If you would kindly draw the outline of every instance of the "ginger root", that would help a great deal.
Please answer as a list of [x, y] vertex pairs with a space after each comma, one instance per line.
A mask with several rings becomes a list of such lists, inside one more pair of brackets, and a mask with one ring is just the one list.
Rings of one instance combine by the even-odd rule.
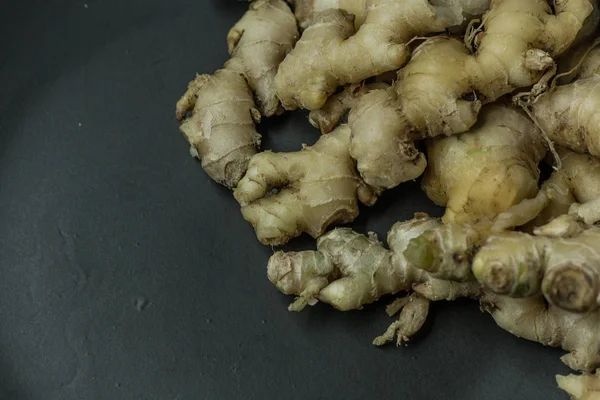
[[[271, 116], [282, 110], [272, 84], [279, 64], [292, 48], [298, 36], [294, 15], [283, 0], [258, 0], [250, 4], [250, 8], [228, 34], [227, 41], [231, 57], [220, 70], [211, 75], [205, 74], [197, 76], [189, 85], [187, 91], [177, 103], [176, 118], [182, 122], [180, 129], [191, 145], [191, 154], [202, 160], [202, 166], [212, 179], [230, 188], [234, 188], [245, 172], [250, 158], [256, 153], [260, 143], [260, 136], [253, 125], [260, 121], [261, 116]], [[252, 89], [255, 93], [258, 105], [254, 102]], [[185, 117], [191, 109], [191, 117]]]
[[343, 10], [354, 16], [354, 21], [355, 29], [358, 29], [363, 23], [366, 17], [367, 5], [367, 0], [294, 0], [295, 15], [299, 26], [303, 29], [310, 25], [312, 18], [319, 13], [329, 9], [338, 9]]
[[[293, 50], [281, 64], [275, 80], [278, 95], [286, 109], [305, 108], [312, 110], [321, 108], [329, 96], [340, 86], [352, 83], [357, 83], [369, 77], [400, 68], [409, 56], [408, 42], [416, 36], [421, 36], [435, 32], [442, 32], [448, 27], [463, 24], [463, 9], [472, 7], [464, 7], [460, 0], [447, 0], [436, 2], [430, 2], [426, 0], [373, 0], [367, 7], [364, 23], [355, 31], [355, 17], [344, 10], [336, 9], [327, 9], [315, 15]], [[472, 5], [474, 1], [467, 1], [467, 5]]]
[[370, 91], [381, 88], [386, 88], [390, 86], [382, 82], [377, 82], [366, 84], [362, 83], [347, 85], [340, 92], [330, 96], [321, 109], [313, 110], [309, 113], [309, 122], [316, 128], [320, 129], [322, 134], [329, 133], [337, 126], [347, 112], [357, 103], [359, 99]]
[[572, 374], [566, 376], [556, 375], [556, 380], [560, 389], [566, 391], [571, 396], [570, 400], [600, 400], [600, 368], [594, 373], [586, 373], [578, 375]]
[[535, 295], [541, 291], [551, 305], [573, 312], [588, 312], [600, 307], [600, 228], [587, 226], [566, 215], [557, 218], [548, 224], [535, 230], [535, 235], [515, 232], [504, 233], [491, 236], [478, 251], [473, 260], [472, 271], [476, 278], [486, 287], [497, 293], [518, 297], [525, 297]]
[[527, 198], [535, 196], [538, 191], [539, 170], [538, 165], [546, 151], [542, 140], [534, 125], [528, 118], [512, 108], [498, 105], [491, 105], [482, 111], [477, 124], [470, 131], [455, 136], [434, 138], [427, 143], [428, 166], [423, 177], [422, 186], [429, 198], [439, 205], [447, 206], [442, 221], [446, 223], [489, 223], [500, 213]]
[[[556, 68], [553, 58], [558, 56], [571, 46], [594, 7], [590, 0], [568, 0], [557, 2], [554, 12], [545, 0], [499, 0], [492, 2], [490, 9], [483, 17], [482, 32], [474, 36], [477, 49], [475, 55], [461, 42], [453, 38], [439, 37], [428, 39], [414, 51], [411, 59], [399, 73], [399, 77], [387, 101], [373, 93], [362, 98], [353, 110], [365, 110], [351, 123], [353, 139], [364, 143], [372, 132], [386, 132], [385, 143], [398, 142], [396, 148], [406, 148], [405, 152], [400, 151], [395, 155], [394, 164], [406, 164], [408, 173], [385, 178], [386, 187], [392, 187], [400, 183], [414, 178], [412, 167], [417, 156], [413, 144], [414, 140], [441, 135], [451, 135], [467, 131], [475, 124], [482, 105], [493, 102], [503, 95], [510, 93], [516, 89], [533, 85], [543, 87]], [[370, 160], [376, 160], [382, 157], [388, 158], [388, 146], [379, 145], [364, 155], [356, 154], [358, 165], [364, 164], [363, 156]], [[380, 120], [381, 106], [386, 108], [385, 115], [395, 115], [396, 121], [391, 129], [387, 120]], [[367, 183], [375, 185], [378, 179], [369, 175], [364, 177]]]
[[403, 256], [403, 252], [411, 239], [432, 228], [439, 225], [439, 221], [424, 214], [417, 214], [413, 220], [396, 223], [388, 232], [388, 243], [391, 250], [386, 250], [374, 235], [364, 236], [347, 228], [335, 229], [317, 239], [317, 251], [289, 252], [277, 252], [270, 259], [267, 267], [269, 280], [281, 291], [285, 294], [298, 296], [288, 309], [300, 312], [306, 305], [321, 301], [343, 311], [359, 309], [387, 294], [393, 294], [403, 291], [413, 291], [417, 294], [409, 300], [402, 300], [391, 305], [389, 314], [393, 314], [401, 309], [400, 323], [392, 324], [388, 332], [376, 340], [374, 344], [383, 344], [398, 334], [399, 343], [403, 342], [422, 325], [428, 310], [427, 301], [452, 300], [461, 297], [476, 297], [481, 289], [476, 282], [460, 283], [436, 279], [424, 271], [410, 265]]
[[211, 75], [199, 75], [189, 85], [188, 90], [177, 104], [178, 118], [184, 118], [186, 110], [193, 108], [192, 115], [181, 123], [180, 129], [191, 145], [190, 153], [202, 161], [202, 167], [213, 180], [230, 188], [235, 188], [246, 170], [249, 160], [257, 151], [261, 137], [255, 130], [254, 123], [260, 121], [261, 115], [254, 102], [252, 93], [243, 76], [236, 72], [222, 68]]
[[356, 218], [359, 212], [358, 201], [368, 205], [374, 204], [376, 200], [374, 193], [359, 177], [348, 151], [350, 130], [346, 125], [342, 125], [328, 135], [323, 135], [314, 146], [305, 146], [302, 150], [292, 153], [275, 153], [268, 151], [254, 155], [250, 161], [246, 175], [242, 178], [234, 192], [234, 196], [241, 206], [244, 218], [252, 224], [261, 243], [268, 245], [280, 245], [304, 232], [316, 238], [322, 234], [328, 226], [336, 222], [347, 223]]
[[546, 305], [541, 297], [533, 297], [518, 299], [487, 293], [481, 300], [483, 309], [490, 313], [499, 326], [516, 336], [540, 343], [546, 346], [560, 347], [569, 353], [562, 356], [561, 360], [572, 369], [582, 371], [592, 371], [600, 365], [600, 336], [598, 332], [600, 325], [600, 311], [579, 314], [565, 311], [557, 307]]
[[492, 230], [501, 231], [511, 226], [520, 226], [530, 221], [533, 226], [540, 226], [563, 214], [573, 214], [589, 225], [600, 221], [600, 179], [600, 160], [590, 156], [576, 153], [559, 147], [556, 154], [560, 157], [561, 169], [554, 171], [548, 180], [543, 183], [535, 198], [525, 200], [502, 213], [495, 220]]
[[546, 133], [550, 139], [557, 144], [579, 153], [587, 153], [600, 158], [600, 96], [600, 48], [596, 48], [590, 52], [579, 69], [578, 77], [574, 82], [564, 85], [551, 88], [548, 92], [541, 95], [529, 104], [536, 122]]

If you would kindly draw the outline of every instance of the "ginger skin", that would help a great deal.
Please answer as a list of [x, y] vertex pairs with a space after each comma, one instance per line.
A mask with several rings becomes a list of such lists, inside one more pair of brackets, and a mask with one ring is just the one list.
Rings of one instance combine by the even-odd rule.
[[[257, 0], [251, 4], [249, 9], [236, 25], [229, 32], [227, 40], [231, 57], [220, 70], [211, 75], [199, 75], [190, 83], [186, 92], [176, 104], [176, 118], [182, 122], [180, 129], [190, 144], [192, 155], [202, 160], [202, 166], [212, 179], [232, 189], [236, 187], [246, 170], [250, 158], [256, 153], [260, 143], [260, 136], [253, 125], [261, 120], [261, 116], [271, 116], [282, 110], [274, 90], [273, 81], [278, 65], [292, 48], [298, 35], [294, 16], [284, 0]], [[255, 93], [258, 105], [254, 102], [252, 89]], [[191, 115], [185, 118], [190, 109]]]
[[[253, 95], [243, 76], [238, 73], [222, 68], [211, 75], [198, 75], [194, 81], [190, 82], [188, 90], [178, 103], [178, 116], [183, 118], [188, 108], [193, 108], [192, 115], [181, 123], [180, 129], [190, 144], [190, 153], [202, 161], [202, 167], [213, 180], [230, 188], [235, 188], [245, 172], [249, 161], [256, 152], [260, 144], [260, 136], [255, 130], [254, 123], [260, 121], [261, 115], [254, 102]], [[227, 102], [222, 99], [233, 99]]]
[[[365, 142], [372, 132], [385, 132], [385, 143], [399, 142], [404, 144], [406, 152], [399, 151], [395, 156], [394, 164], [412, 165], [416, 157], [414, 153], [414, 140], [442, 135], [451, 135], [467, 131], [475, 124], [482, 105], [493, 102], [503, 95], [510, 93], [519, 88], [532, 86], [547, 74], [551, 74], [556, 66], [553, 59], [563, 53], [573, 42], [593, 8], [591, 0], [566, 0], [556, 4], [555, 15], [545, 0], [494, 0], [483, 18], [483, 33], [477, 35], [477, 51], [472, 55], [463, 43], [453, 38], [439, 37], [428, 39], [414, 51], [410, 61], [399, 73], [399, 78], [393, 89], [396, 93], [388, 93], [389, 101], [384, 101], [374, 93], [361, 99], [351, 113], [350, 120], [355, 110], [365, 110], [353, 120], [352, 127], [353, 141]], [[356, 154], [357, 164], [367, 163], [361, 157], [374, 161], [389, 151], [387, 146], [381, 145], [374, 148], [367, 154]], [[386, 177], [388, 188], [414, 178], [411, 174]], [[386, 108], [385, 114], [394, 115], [398, 122], [390, 129], [387, 122], [377, 118], [382, 113], [381, 106]], [[364, 176], [367, 183], [375, 185], [376, 178]]]
[[342, 9], [328, 9], [315, 15], [310, 26], [306, 28], [296, 46], [281, 64], [275, 80], [277, 93], [284, 107], [289, 110], [300, 107], [312, 110], [321, 108], [329, 96], [334, 93], [338, 86], [359, 82], [369, 77], [400, 68], [409, 56], [408, 42], [413, 38], [435, 32], [443, 32], [447, 27], [463, 24], [463, 7], [460, 1], [445, 1], [436, 6], [425, 0], [373, 0], [368, 5], [364, 23], [355, 31], [355, 17]]
[[531, 107], [534, 118], [539, 125], [547, 134], [552, 141], [559, 145], [579, 153], [587, 153], [600, 158], [600, 104], [600, 48], [595, 48], [586, 58], [579, 71], [578, 77], [574, 82], [553, 88], [531, 103]]
[[585, 371], [592, 371], [600, 365], [600, 336], [597, 331], [600, 326], [600, 311], [579, 314], [565, 311], [551, 305], [547, 306], [541, 297], [533, 297], [518, 299], [495, 295], [488, 292], [482, 299], [482, 308], [490, 313], [499, 326], [516, 336], [540, 343], [546, 346], [560, 347], [569, 352], [561, 357], [561, 361], [574, 370]]
[[600, 160], [590, 156], [576, 153], [559, 147], [557, 151], [562, 166], [560, 170], [554, 171], [549, 179], [543, 183], [538, 193], [534, 198], [523, 201], [500, 214], [494, 222], [493, 231], [501, 231], [511, 226], [521, 226], [531, 221], [530, 225], [541, 226], [561, 215], [569, 213], [583, 220], [586, 224], [590, 225], [600, 221], [600, 179]]
[[348, 85], [340, 92], [330, 96], [321, 109], [313, 110], [309, 113], [309, 122], [316, 128], [320, 129], [322, 134], [326, 134], [330, 132], [337, 126], [344, 116], [358, 101], [364, 95], [373, 90], [383, 88], [390, 86], [382, 82], [377, 82], [368, 84], [361, 83]]
[[366, 17], [367, 5], [367, 0], [294, 0], [295, 15], [299, 26], [303, 29], [307, 28], [315, 15], [329, 9], [338, 9], [343, 10], [354, 16], [354, 21], [355, 29], [358, 29], [363, 23]]
[[[393, 294], [403, 291], [415, 291], [419, 297], [396, 305], [394, 313], [408, 304], [413, 304], [404, 309], [399, 319], [413, 321], [413, 325], [393, 324], [392, 330], [377, 340], [375, 344], [382, 344], [392, 339], [397, 332], [399, 336], [399, 343], [404, 341], [422, 325], [428, 309], [424, 301], [451, 300], [460, 297], [473, 297], [478, 295], [480, 288], [476, 282], [457, 283], [433, 278], [426, 272], [409, 265], [402, 254], [410, 239], [433, 227], [439, 225], [439, 221], [424, 214], [418, 214], [412, 220], [395, 224], [388, 233], [388, 242], [391, 250], [387, 250], [373, 235], [366, 237], [347, 228], [335, 229], [320, 237], [317, 242], [317, 251], [291, 252], [277, 252], [270, 259], [267, 267], [269, 280], [283, 293], [298, 296], [289, 309], [293, 311], [300, 311], [308, 304], [314, 304], [317, 300], [343, 311], [359, 309], [387, 294]], [[400, 325], [406, 328], [411, 327], [407, 330], [401, 330]], [[407, 313], [412, 315], [409, 319]]]
[[442, 219], [443, 223], [489, 223], [500, 213], [527, 198], [535, 196], [538, 191], [539, 170], [538, 165], [545, 153], [545, 147], [533, 123], [525, 116], [513, 109], [505, 106], [491, 105], [482, 111], [477, 124], [468, 132], [455, 136], [434, 138], [427, 143], [427, 151], [429, 164], [423, 177], [422, 186], [429, 198], [439, 205], [447, 207]]
[[556, 375], [556, 378], [559, 388], [567, 392], [570, 396], [571, 400], [600, 400], [600, 368], [593, 373], [586, 373], [579, 375], [571, 374], [567, 376]]
[[505, 294], [514, 297], [527, 297], [541, 292], [548, 301], [555, 306], [573, 312], [586, 312], [596, 309], [600, 304], [600, 229], [595, 227], [582, 227], [571, 222], [575, 221], [566, 215], [558, 218], [549, 224], [536, 230], [536, 235], [514, 232], [505, 233], [491, 236], [474, 257], [472, 268], [473, 274], [484, 286], [499, 294]]
[[234, 197], [241, 204], [243, 217], [252, 224], [261, 243], [268, 245], [280, 245], [304, 232], [316, 238], [323, 234], [326, 228], [333, 223], [347, 223], [356, 218], [359, 212], [358, 201], [368, 205], [375, 204], [376, 197], [370, 188], [359, 177], [348, 151], [350, 130], [346, 125], [342, 125], [328, 135], [323, 135], [314, 146], [306, 146], [298, 152], [286, 153], [275, 153], [268, 151], [254, 155], [250, 161], [246, 175], [242, 178], [234, 192]]

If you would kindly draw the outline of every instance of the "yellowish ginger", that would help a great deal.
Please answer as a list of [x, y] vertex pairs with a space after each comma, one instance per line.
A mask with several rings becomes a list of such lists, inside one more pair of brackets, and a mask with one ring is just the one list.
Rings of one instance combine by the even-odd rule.
[[244, 218], [252, 224], [261, 243], [268, 245], [280, 245], [304, 232], [316, 238], [322, 234], [328, 226], [334, 223], [347, 223], [356, 218], [359, 212], [358, 201], [368, 205], [375, 204], [376, 197], [370, 188], [360, 178], [348, 151], [350, 130], [346, 125], [342, 125], [328, 135], [323, 135], [314, 146], [306, 146], [298, 152], [286, 153], [275, 153], [268, 151], [255, 155], [250, 161], [246, 175], [240, 181], [233, 194], [241, 206]]
[[439, 205], [447, 207], [442, 221], [446, 223], [489, 223], [500, 213], [525, 199], [533, 197], [538, 193], [539, 170], [538, 165], [546, 151], [542, 140], [534, 124], [523, 114], [507, 106], [491, 105], [482, 111], [477, 124], [468, 132], [448, 137], [438, 137], [427, 142], [428, 166], [423, 177], [422, 186], [429, 198]]
[[600, 158], [600, 48], [595, 48], [585, 59], [579, 71], [577, 79], [572, 83], [552, 88], [531, 103], [532, 114], [536, 121], [552, 141], [571, 150], [581, 153], [587, 153]]
[[[257, 0], [251, 4], [249, 9], [228, 34], [227, 41], [231, 57], [220, 70], [211, 75], [199, 75], [190, 83], [186, 92], [176, 104], [176, 118], [183, 121], [180, 129], [191, 145], [191, 154], [202, 160], [202, 166], [212, 179], [230, 188], [234, 188], [245, 172], [249, 159], [256, 153], [260, 143], [260, 136], [253, 125], [263, 116], [269, 116], [282, 111], [275, 92], [273, 81], [279, 64], [292, 48], [298, 36], [294, 15], [283, 0]], [[252, 89], [255, 93], [258, 105], [254, 102]], [[185, 118], [191, 109], [191, 116]]]
[[519, 299], [496, 295], [489, 293], [482, 300], [482, 308], [489, 312], [500, 327], [519, 337], [540, 343], [546, 346], [559, 347], [569, 352], [561, 357], [562, 362], [574, 370], [585, 371], [592, 371], [600, 366], [600, 336], [598, 332], [600, 328], [600, 310], [581, 314], [569, 312], [545, 303], [541, 297], [532, 297]]
[[461, 297], [473, 297], [478, 295], [480, 288], [476, 282], [459, 283], [432, 278], [428, 273], [410, 265], [403, 256], [403, 252], [410, 240], [425, 231], [439, 225], [439, 220], [431, 218], [425, 214], [418, 214], [411, 220], [395, 224], [388, 233], [388, 241], [391, 251], [384, 248], [374, 235], [364, 236], [347, 228], [335, 229], [320, 237], [317, 242], [317, 251], [289, 252], [277, 252], [270, 259], [267, 267], [269, 280], [283, 293], [298, 296], [290, 306], [291, 311], [300, 311], [308, 304], [313, 304], [317, 301], [329, 304], [342, 311], [359, 309], [387, 294], [393, 294], [403, 291], [412, 291], [416, 293], [413, 297], [393, 303], [388, 311], [391, 315], [403, 308], [399, 319], [404, 323], [393, 323], [388, 332], [374, 342], [379, 345], [391, 340], [397, 334], [399, 343], [406, 341], [408, 337], [419, 329], [427, 314], [428, 301], [451, 300]]
[[593, 373], [571, 374], [566, 376], [556, 375], [556, 378], [559, 388], [567, 392], [571, 396], [570, 400], [600, 400], [600, 368]]
[[543, 183], [538, 193], [534, 198], [525, 200], [502, 213], [495, 220], [492, 230], [501, 231], [511, 226], [520, 226], [532, 221], [532, 225], [537, 226], [543, 225], [561, 215], [569, 213], [574, 215], [581, 219], [587, 224], [592, 224], [600, 221], [600, 160], [590, 156], [576, 153], [559, 147], [556, 154], [560, 157], [561, 166], [560, 170], [554, 171], [549, 179]]
[[[357, 83], [369, 77], [400, 68], [409, 56], [408, 42], [415, 37], [435, 32], [442, 32], [449, 27], [462, 24], [464, 6], [461, 0], [447, 0], [436, 2], [430, 2], [426, 0], [372, 0], [368, 4], [364, 23], [355, 31], [355, 17], [341, 9], [328, 9], [315, 15], [310, 26], [306, 28], [296, 46], [281, 64], [275, 80], [278, 95], [286, 109], [305, 108], [312, 110], [321, 108], [328, 97], [336, 91], [337, 87], [352, 83]], [[464, 3], [471, 6], [474, 1], [468, 1]], [[486, 4], [489, 0], [480, 0]]]
[[[408, 173], [379, 179], [364, 176], [367, 183], [375, 185], [378, 180], [387, 181], [386, 188], [414, 178], [414, 140], [441, 135], [451, 135], [467, 131], [475, 124], [482, 105], [493, 102], [503, 95], [510, 93], [519, 88], [532, 86], [541, 80], [540, 87], [555, 70], [554, 59], [568, 49], [577, 36], [594, 6], [590, 0], [568, 0], [557, 2], [554, 13], [545, 0], [494, 0], [483, 18], [483, 32], [477, 35], [477, 51], [473, 55], [462, 42], [448, 37], [436, 37], [427, 40], [414, 51], [411, 60], [399, 73], [399, 79], [394, 86], [395, 93], [388, 92], [388, 101], [382, 100], [384, 94], [371, 94], [362, 98], [351, 113], [353, 141], [366, 143], [372, 132], [386, 132], [384, 143], [400, 142], [396, 147], [407, 148], [406, 152], [399, 151], [393, 158], [389, 154], [388, 145], [373, 146], [368, 153], [356, 155], [357, 165], [368, 163], [361, 159], [375, 160], [381, 157], [394, 159], [393, 164], [406, 164]], [[389, 128], [388, 122], [380, 119], [380, 114], [395, 115], [394, 129]], [[353, 118], [352, 114], [361, 112]]]

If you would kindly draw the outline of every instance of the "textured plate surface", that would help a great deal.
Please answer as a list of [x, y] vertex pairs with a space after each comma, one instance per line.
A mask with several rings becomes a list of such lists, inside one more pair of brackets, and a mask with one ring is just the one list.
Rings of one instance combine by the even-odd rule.
[[[34, 0], [26, 2], [6, 1], [0, 5], [0, 400], [119, 399], [135, 400], [234, 399], [566, 399], [556, 388], [553, 374], [568, 371], [559, 361], [560, 352], [518, 339], [501, 330], [471, 302], [435, 304], [424, 332], [405, 348], [375, 348], [369, 343], [390, 324], [382, 303], [359, 312], [339, 313], [321, 304], [296, 315], [285, 310], [290, 299], [278, 293], [266, 279], [266, 262], [272, 250], [259, 244], [228, 191], [211, 182], [189, 154], [174, 117], [174, 104], [196, 72], [213, 72], [227, 59], [225, 35], [248, 5], [234, 0], [163, 1], [157, 0]], [[373, 210], [365, 210], [353, 226], [363, 231], [372, 230], [383, 236], [392, 223], [423, 210], [439, 215], [441, 209], [431, 206], [415, 182], [386, 193]], [[319, 138], [302, 113], [268, 120], [261, 128], [267, 149], [294, 150]], [[290, 248], [312, 248], [311, 240], [297, 239]]]

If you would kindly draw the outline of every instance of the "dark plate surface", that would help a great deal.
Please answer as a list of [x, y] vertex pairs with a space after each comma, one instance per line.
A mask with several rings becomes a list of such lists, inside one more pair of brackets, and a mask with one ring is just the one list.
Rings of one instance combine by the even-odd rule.
[[[435, 303], [425, 331], [405, 348], [374, 348], [370, 341], [393, 321], [384, 314], [384, 302], [359, 312], [341, 313], [321, 304], [296, 315], [285, 310], [290, 298], [280, 295], [267, 279], [265, 266], [272, 250], [259, 244], [229, 191], [211, 182], [189, 154], [174, 119], [174, 104], [196, 72], [213, 72], [227, 59], [225, 35], [248, 5], [231, 0], [166, 1], [154, 0], [40, 0], [27, 2], [5, 1], [0, 6], [0, 400], [112, 399], [184, 400], [195, 399], [566, 399], [556, 388], [553, 374], [568, 371], [559, 361], [560, 351], [518, 339], [499, 329], [473, 302]], [[365, 210], [353, 226], [363, 231], [373, 230], [383, 235], [394, 221], [411, 217], [415, 211], [442, 212], [430, 204], [415, 182], [386, 193], [373, 210]], [[294, 150], [319, 138], [302, 112], [269, 120], [262, 127], [267, 149]], [[292, 248], [311, 248], [314, 243], [305, 238], [293, 242]]]

